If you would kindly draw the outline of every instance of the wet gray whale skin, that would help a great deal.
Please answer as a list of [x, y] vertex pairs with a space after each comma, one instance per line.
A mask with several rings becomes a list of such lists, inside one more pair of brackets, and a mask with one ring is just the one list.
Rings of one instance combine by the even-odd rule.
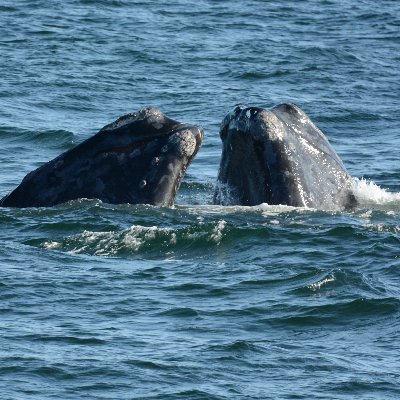
[[304, 111], [292, 104], [281, 104], [269, 110], [256, 107], [248, 107], [238, 106], [226, 116], [221, 125], [220, 136], [223, 143], [223, 147], [217, 183], [214, 195], [214, 204], [227, 205], [242, 205], [251, 206], [263, 203], [287, 205], [297, 207], [306, 207], [327, 210], [343, 210], [355, 207], [356, 200], [351, 188], [351, 179], [341, 160], [322, 132], [317, 128]]
[[108, 203], [119, 204], [124, 203], [139, 204], [149, 204], [159, 206], [169, 206], [173, 205], [177, 191], [187, 168], [200, 148], [204, 133], [200, 128], [173, 120], [154, 108], [144, 108], [137, 112], [125, 115], [114, 122], [104, 127], [95, 135], [28, 174], [22, 181], [18, 187], [0, 201], [0, 207], [47, 207], [79, 198], [96, 198]]

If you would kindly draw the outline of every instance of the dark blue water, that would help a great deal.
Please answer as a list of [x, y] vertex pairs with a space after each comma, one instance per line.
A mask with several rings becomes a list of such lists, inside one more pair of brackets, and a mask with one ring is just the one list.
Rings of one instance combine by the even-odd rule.
[[[188, 1], [69, 0], [57, 3], [47, 0], [0, 1], [0, 197], [15, 187], [26, 173], [83, 140], [120, 115], [153, 104], [173, 118], [204, 127], [207, 138], [188, 171], [173, 209], [126, 205], [108, 205], [95, 200], [80, 200], [46, 209], [0, 209], [0, 399], [400, 399], [400, 57], [400, 3], [396, 1], [225, 1], [211, 0]], [[301, 106], [327, 135], [352, 175], [360, 207], [348, 214], [263, 205], [256, 207], [218, 207], [210, 205], [221, 151], [218, 129], [223, 116], [237, 103], [270, 107], [286, 100]]]

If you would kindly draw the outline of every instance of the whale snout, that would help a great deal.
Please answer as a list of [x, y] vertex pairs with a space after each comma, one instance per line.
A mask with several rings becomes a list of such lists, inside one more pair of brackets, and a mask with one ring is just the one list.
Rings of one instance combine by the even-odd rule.
[[200, 128], [192, 126], [193, 127], [184, 127], [171, 134], [168, 139], [168, 143], [167, 144], [168, 148], [173, 149], [175, 156], [181, 157], [192, 158], [196, 154], [200, 147], [204, 136], [204, 131]]

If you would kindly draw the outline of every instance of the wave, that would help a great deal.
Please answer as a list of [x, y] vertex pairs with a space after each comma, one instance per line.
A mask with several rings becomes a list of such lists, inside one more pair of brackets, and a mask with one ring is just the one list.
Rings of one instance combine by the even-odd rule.
[[398, 313], [400, 309], [400, 301], [394, 297], [389, 297], [385, 298], [358, 298], [353, 300], [320, 305], [318, 306], [306, 307], [299, 313], [297, 308], [294, 313], [289, 309], [287, 313], [281, 317], [275, 318], [265, 321], [274, 324], [285, 326], [306, 326], [325, 325], [329, 324], [336, 325], [343, 325], [347, 323], [351, 323], [357, 318], [357, 324], [363, 326], [369, 324], [371, 318], [377, 319], [384, 319]]
[[[386, 212], [379, 211], [348, 214], [322, 212], [314, 210], [295, 210], [282, 213], [282, 207], [261, 206], [257, 208], [238, 209], [233, 207], [220, 213], [214, 208], [201, 207], [192, 209], [182, 208], [176, 210], [150, 211], [148, 216], [132, 214], [127, 207], [119, 212], [97, 209], [98, 216], [85, 218], [66, 214], [64, 221], [54, 222], [54, 216], [49, 216], [48, 221], [38, 222], [34, 215], [31, 216], [34, 224], [34, 238], [22, 241], [26, 245], [75, 254], [111, 257], [175, 260], [180, 259], [213, 259], [217, 257], [226, 261], [237, 252], [241, 254], [240, 258], [252, 262], [262, 259], [268, 254], [272, 257], [282, 257], [300, 265], [311, 261], [319, 265], [329, 265], [337, 252], [345, 251], [362, 264], [371, 263], [379, 267], [376, 258], [389, 253], [397, 254], [399, 226], [396, 218]], [[334, 282], [336, 278], [329, 275], [307, 285], [316, 290]], [[297, 243], [290, 256], [281, 252], [285, 243]], [[326, 254], [316, 247], [318, 243], [333, 250], [332, 255]], [[363, 246], [359, 249], [351, 245], [355, 239], [363, 242]], [[133, 225], [126, 227], [126, 219], [135, 220]], [[23, 230], [16, 235], [26, 236]], [[335, 259], [339, 266], [342, 260]], [[97, 225], [92, 219], [99, 221]]]
[[176, 251], [192, 251], [197, 250], [201, 252], [211, 243], [217, 245], [221, 242], [226, 224], [225, 220], [220, 220], [213, 223], [200, 223], [197, 225], [181, 228], [134, 225], [121, 231], [107, 231], [105, 232], [87, 231], [58, 240], [47, 240], [39, 244], [42, 248], [61, 250], [73, 253], [94, 255], [99, 256], [122, 256], [131, 255], [137, 253], [151, 255], [155, 256], [160, 255], [167, 258], [172, 258]]
[[12, 127], [0, 127], [0, 139], [6, 141], [10, 144], [21, 143], [21, 146], [31, 145], [33, 144], [44, 145], [56, 148], [63, 147], [71, 147], [75, 143], [76, 139], [75, 135], [71, 132], [63, 130], [41, 130], [33, 131]]

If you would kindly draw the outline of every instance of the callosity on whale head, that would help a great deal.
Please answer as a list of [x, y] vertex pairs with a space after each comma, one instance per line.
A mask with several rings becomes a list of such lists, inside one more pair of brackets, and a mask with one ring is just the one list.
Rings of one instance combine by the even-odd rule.
[[170, 119], [156, 108], [144, 108], [137, 112], [126, 115], [103, 128], [95, 135], [28, 174], [16, 189], [1, 200], [0, 205], [7, 207], [34, 207], [49, 206], [79, 198], [96, 198], [108, 203], [120, 204], [125, 203], [170, 206], [174, 203], [175, 196], [187, 168], [193, 159], [201, 145], [203, 137], [202, 129]]
[[214, 203], [225, 205], [257, 205], [263, 203], [288, 205], [298, 207], [307, 207], [328, 210], [340, 210], [352, 208], [357, 204], [351, 189], [351, 179], [339, 157], [324, 135], [300, 108], [292, 104], [281, 104], [269, 111], [261, 108], [238, 106], [226, 116], [221, 125], [220, 135], [223, 143], [223, 147], [217, 184], [214, 196]]

